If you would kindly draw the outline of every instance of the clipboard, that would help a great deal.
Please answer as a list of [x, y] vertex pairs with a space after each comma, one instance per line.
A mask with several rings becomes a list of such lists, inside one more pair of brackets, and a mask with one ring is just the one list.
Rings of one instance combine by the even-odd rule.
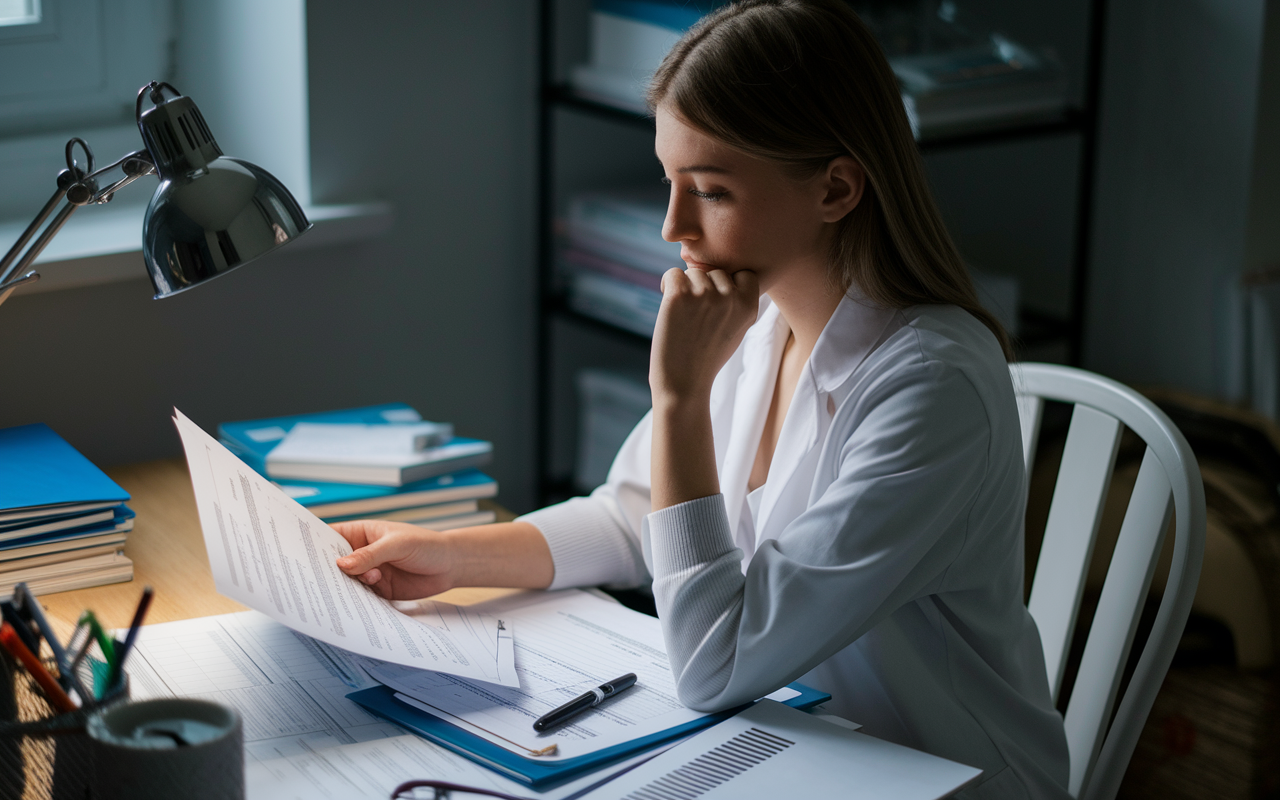
[[[375, 715], [395, 723], [472, 761], [537, 790], [544, 790], [671, 740], [696, 732], [725, 720], [748, 706], [743, 706], [704, 716], [666, 730], [578, 757], [549, 762], [520, 756], [436, 716], [405, 704], [395, 698], [396, 691], [385, 686], [378, 686], [347, 694], [348, 698]], [[794, 681], [787, 687], [801, 693], [785, 701], [785, 705], [798, 709], [807, 709], [831, 699], [831, 695]]]

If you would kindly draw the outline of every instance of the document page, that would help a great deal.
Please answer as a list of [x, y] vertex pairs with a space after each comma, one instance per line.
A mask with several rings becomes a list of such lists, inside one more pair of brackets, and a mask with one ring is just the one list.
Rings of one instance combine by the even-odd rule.
[[[389, 664], [361, 662], [370, 676], [399, 693], [403, 701], [441, 717], [523, 757], [555, 743], [559, 752], [538, 760], [574, 758], [700, 718], [702, 714], [684, 707], [678, 700], [658, 620], [578, 590], [522, 594], [471, 607], [514, 622], [520, 632], [514, 643], [519, 688], [504, 688]], [[555, 729], [539, 735], [531, 726], [537, 718], [595, 687], [631, 671], [639, 677], [636, 685]]]
[[298, 633], [256, 611], [142, 626], [127, 667], [133, 699], [185, 696], [206, 699], [236, 709], [242, 718], [245, 741], [247, 800], [314, 800], [321, 797], [348, 800], [385, 800], [395, 786], [409, 779], [435, 778], [522, 796], [553, 799], [569, 796], [578, 782], [545, 794], [535, 792], [364, 711], [344, 694], [374, 685], [349, 654]]
[[[334, 561], [352, 550], [344, 538], [233, 455], [233, 454], [175, 409], [175, 423], [183, 441], [216, 590], [308, 636], [359, 655], [414, 668], [440, 671], [474, 680], [517, 686], [512, 649], [499, 647], [498, 618], [481, 619], [469, 609], [437, 603], [429, 613], [404, 614], [359, 581], [341, 572]], [[508, 620], [503, 626], [509, 641], [514, 625]], [[499, 664], [499, 656], [510, 657], [511, 664]]]

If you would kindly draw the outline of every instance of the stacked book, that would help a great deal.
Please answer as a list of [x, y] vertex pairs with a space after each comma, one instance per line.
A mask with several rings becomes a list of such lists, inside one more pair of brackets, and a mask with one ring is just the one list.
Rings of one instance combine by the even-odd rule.
[[644, 336], [652, 336], [661, 300], [660, 285], [661, 275], [673, 267], [683, 267], [680, 243], [667, 242], [662, 237], [662, 227], [667, 208], [668, 191], [662, 186], [579, 193], [570, 199], [565, 229], [567, 240], [560, 248], [558, 255], [559, 268], [568, 286], [568, 304], [578, 312]]
[[[917, 141], [1064, 118], [1069, 103], [1069, 83], [1062, 65], [1049, 49], [1031, 48], [960, 17], [953, 2], [928, 1], [919, 3], [858, 2], [854, 7], [875, 32], [899, 81], [902, 99]], [[716, 0], [591, 0], [589, 59], [572, 70], [570, 83], [576, 93], [591, 100], [638, 113], [648, 113], [645, 95], [650, 80], [668, 51], [700, 17], [722, 4]]]
[[423, 421], [418, 412], [408, 405], [397, 403], [337, 411], [226, 423], [218, 426], [219, 441], [255, 470], [274, 481], [291, 497], [326, 522], [376, 518], [404, 522], [440, 531], [494, 522], [495, 511], [479, 508], [478, 500], [497, 495], [497, 483], [478, 469], [492, 460], [492, 443], [453, 435], [451, 425]]
[[954, 2], [933, 0], [911, 4], [858, 3], [856, 8], [878, 37], [900, 86], [902, 98], [917, 141], [1063, 119], [1069, 104], [1069, 83], [1063, 66], [1050, 49], [1028, 47], [990, 29], [985, 20], [972, 14], [968, 3], [962, 11]]
[[129, 495], [50, 428], [40, 423], [0, 430], [0, 596], [11, 595], [15, 584], [25, 582], [34, 594], [45, 594], [132, 580], [133, 562], [122, 554], [127, 534], [133, 527], [134, 512], [125, 505]]
[[707, 12], [722, 4], [722, 0], [593, 0], [591, 4], [589, 46], [589, 61], [574, 68], [570, 76], [571, 85], [578, 94], [593, 100], [639, 113], [647, 113], [645, 94], [649, 81], [667, 53], [689, 27]]

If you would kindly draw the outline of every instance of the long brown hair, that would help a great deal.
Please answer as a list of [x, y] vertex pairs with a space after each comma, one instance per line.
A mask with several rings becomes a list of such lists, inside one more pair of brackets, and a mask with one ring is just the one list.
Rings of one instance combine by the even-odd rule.
[[868, 185], [858, 206], [840, 221], [832, 252], [833, 276], [844, 288], [855, 284], [869, 301], [892, 309], [921, 304], [952, 304], [967, 311], [991, 329], [1009, 362], [1014, 359], [1009, 337], [1000, 322], [980, 305], [971, 277], [943, 223], [930, 190], [893, 73], [872, 33], [850, 8], [838, 0], [740, 0], [711, 13], [689, 30], [664, 59], [649, 87], [648, 101], [652, 110], [663, 104], [686, 122], [739, 151], [783, 165], [800, 179], [815, 175], [835, 157], [850, 155], [864, 168]]

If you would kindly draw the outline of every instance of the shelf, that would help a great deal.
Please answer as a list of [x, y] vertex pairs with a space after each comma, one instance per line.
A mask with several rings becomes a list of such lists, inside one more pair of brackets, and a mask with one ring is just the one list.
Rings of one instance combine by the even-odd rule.
[[[1017, 121], [976, 130], [931, 136], [917, 143], [921, 150], [927, 152], [984, 144], [990, 144], [1082, 132], [1086, 121], [1085, 114], [1079, 109], [1069, 108], [1059, 118], [1030, 121]], [[569, 85], [561, 84], [546, 88], [543, 99], [552, 105], [575, 110], [604, 119], [649, 129], [654, 128], [654, 118], [648, 114], [619, 107], [581, 95]]]
[[560, 295], [552, 295], [544, 301], [544, 313], [552, 317], [574, 323], [622, 340], [648, 348], [651, 344], [651, 338], [617, 326], [606, 321], [600, 320], [571, 308], [564, 297]]
[[1085, 114], [1077, 108], [1067, 108], [1060, 118], [1025, 122], [1017, 122], [973, 131], [948, 134], [927, 138], [918, 143], [922, 152], [931, 152], [949, 149], [1039, 138], [1083, 132], [1086, 121]]
[[544, 90], [544, 101], [551, 104], [584, 112], [602, 118], [652, 129], [654, 125], [654, 118], [648, 114], [630, 110], [585, 97], [567, 84], [561, 84], [548, 87]]

